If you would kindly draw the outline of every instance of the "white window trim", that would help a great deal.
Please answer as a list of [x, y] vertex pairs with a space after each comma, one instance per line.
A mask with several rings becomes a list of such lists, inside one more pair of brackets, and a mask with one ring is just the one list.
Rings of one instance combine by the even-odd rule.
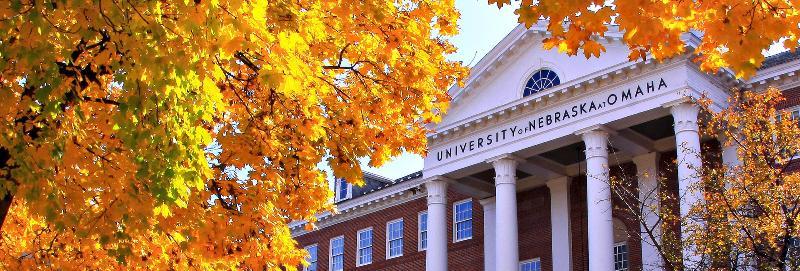
[[[422, 232], [421, 228], [422, 224], [422, 216], [424, 213], [427, 217], [428, 212], [426, 211], [422, 211], [418, 213], [418, 226], [417, 230], [418, 234], [417, 238], [418, 244], [418, 251], [424, 251], [427, 249], [422, 247]], [[426, 227], [425, 232], [427, 233], [428, 231], [428, 227], [426, 222]], [[427, 243], [427, 238], [426, 241]]]
[[358, 267], [368, 265], [372, 263], [372, 259], [374, 258], [374, 249], [371, 253], [369, 262], [364, 263], [360, 263], [359, 261], [361, 256], [360, 254], [360, 250], [364, 248], [360, 247], [361, 243], [361, 233], [367, 231], [371, 231], [370, 238], [370, 242], [369, 247], [373, 249], [374, 237], [374, 232], [372, 227], [368, 227], [360, 230], [357, 232], [356, 255], [356, 266]]
[[521, 271], [524, 264], [530, 263], [539, 262], [541, 268], [541, 259], [537, 257], [537, 258], [530, 259], [519, 262], [518, 269], [519, 270]]
[[[347, 182], [342, 178], [338, 178], [335, 182], [335, 198], [334, 202], [339, 202], [352, 198], [352, 186], [353, 185], [348, 182]], [[346, 195], [342, 196], [340, 192], [340, 186], [343, 181], [346, 185], [347, 186], [346, 191]]]
[[[616, 254], [614, 250], [615, 248], [619, 246], [624, 245], [626, 246], [626, 253], [630, 258], [630, 254], [629, 247], [627, 247], [627, 241], [623, 241], [614, 243], [612, 251], [612, 254], [613, 264], [616, 264], [616, 260], [615, 258]], [[629, 258], [627, 259], [628, 267], [625, 268], [625, 270], [630, 270], [630, 260]], [[613, 270], [616, 270], [616, 266], [615, 269]]]
[[[336, 271], [332, 269], [333, 267], [333, 259], [335, 255], [333, 253], [333, 242], [338, 239], [342, 239], [342, 246], [343, 250], [341, 255], [343, 256], [342, 259], [343, 259], [342, 263], [344, 268], [344, 251], [345, 243], [344, 237], [345, 236], [341, 235], [330, 239], [329, 244], [329, 259], [328, 264], [329, 262], [329, 268], [334, 271]], [[341, 269], [344, 270], [344, 269], [345, 268]]]
[[[315, 247], [316, 251], [316, 260], [314, 263], [318, 264], [316, 270], [318, 270], [319, 264], [319, 248], [318, 244], [315, 243], [304, 247], [304, 248], [307, 252], [309, 248], [314, 247]], [[309, 271], [308, 266], [304, 266], [303, 269], [305, 271]], [[309, 266], [311, 263], [312, 262], [309, 262]]]
[[390, 241], [397, 240], [399, 239], [390, 239], [390, 225], [393, 223], [399, 222], [403, 222], [402, 226], [403, 227], [399, 240], [400, 240], [403, 247], [404, 247], [404, 238], [405, 224], [403, 221], [403, 218], [399, 218], [388, 222], [386, 224], [386, 260], [391, 259], [403, 256], [403, 249], [401, 249], [400, 254], [392, 256], [390, 252]]
[[[452, 231], [453, 243], [455, 243], [472, 239], [474, 235], [474, 229], [473, 227], [473, 233], [470, 237], [461, 239], [457, 239], [457, 235], [456, 206], [463, 203], [468, 202], [472, 202], [472, 198], [468, 198], [463, 200], [459, 201], [453, 203], [452, 214], [452, 227], [453, 227]], [[473, 215], [470, 218], [470, 223], [472, 223], [473, 219]], [[471, 209], [473, 207], [471, 203], [470, 205]], [[472, 226], [474, 227], [474, 224]]]

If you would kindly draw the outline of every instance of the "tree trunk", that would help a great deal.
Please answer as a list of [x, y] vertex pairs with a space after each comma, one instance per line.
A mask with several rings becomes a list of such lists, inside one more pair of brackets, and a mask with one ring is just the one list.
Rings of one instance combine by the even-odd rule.
[[[0, 232], [2, 232], [2, 227], [9, 211], [11, 205], [13, 201], [13, 197], [12, 192], [8, 186], [6, 186], [8, 190], [5, 195], [0, 200]], [[9, 167], [10, 156], [10, 152], [3, 146], [0, 150], [0, 169], [6, 174], [0, 176], [0, 180], [7, 181], [13, 181], [11, 178], [11, 171]]]
[[0, 201], [0, 232], [2, 232], [2, 227], [10, 208], [13, 201], [13, 196], [9, 191]]

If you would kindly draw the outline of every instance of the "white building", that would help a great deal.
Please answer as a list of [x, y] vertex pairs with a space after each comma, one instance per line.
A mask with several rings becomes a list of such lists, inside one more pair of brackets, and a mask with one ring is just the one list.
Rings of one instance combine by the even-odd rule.
[[[527, 30], [520, 24], [474, 67], [465, 87], [449, 89], [454, 100], [447, 114], [429, 136], [429, 150], [422, 173], [393, 181], [374, 176], [367, 176], [368, 188], [356, 188], [336, 183], [341, 215], [322, 214], [318, 230], [305, 232], [300, 222], [295, 224], [294, 233], [299, 242], [313, 251], [313, 264], [308, 270], [640, 270], [660, 270], [658, 253], [648, 240], [642, 240], [640, 224], [616, 209], [608, 178], [617, 176], [642, 191], [670, 190], [681, 195], [680, 212], [700, 196], [686, 188], [698, 179], [693, 169], [701, 165], [701, 145], [719, 146], [717, 139], [698, 135], [698, 118], [703, 118], [693, 100], [702, 96], [711, 98], [717, 108], [724, 108], [731, 88], [763, 89], [769, 84], [794, 94], [800, 78], [796, 75], [800, 62], [795, 54], [785, 53], [770, 57], [752, 79], [741, 81], [728, 72], [709, 74], [701, 71], [688, 54], [660, 62], [651, 60], [628, 62], [628, 48], [621, 42], [622, 33], [612, 28], [601, 42], [608, 50], [598, 58], [570, 57], [553, 50], [544, 50], [541, 43], [547, 34], [542, 24]], [[688, 32], [683, 38], [689, 51], [700, 42], [700, 36]], [[724, 149], [721, 156], [727, 162], [736, 160], [735, 151]], [[667, 187], [657, 187], [656, 175], [672, 181]], [[656, 223], [653, 213], [644, 213], [647, 220]], [[654, 199], [645, 199], [655, 205], [660, 204]]]

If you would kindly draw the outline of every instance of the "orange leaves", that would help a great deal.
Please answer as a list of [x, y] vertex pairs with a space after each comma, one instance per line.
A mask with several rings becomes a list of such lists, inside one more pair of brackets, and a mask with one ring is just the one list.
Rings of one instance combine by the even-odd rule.
[[[0, 20], [4, 62], [0, 64], [0, 83], [3, 89], [0, 110], [5, 121], [0, 148], [9, 150], [11, 158], [0, 167], [13, 175], [0, 175], [0, 190], [19, 195], [11, 226], [3, 227], [0, 260], [25, 258], [19, 265], [7, 268], [120, 269], [293, 269], [304, 257], [290, 236], [286, 223], [299, 218], [314, 222], [314, 214], [332, 209], [326, 177], [316, 166], [327, 161], [336, 175], [354, 183], [362, 182], [358, 159], [369, 159], [375, 167], [404, 150], [423, 153], [427, 122], [439, 120], [450, 99], [445, 90], [463, 78], [467, 69], [443, 57], [455, 49], [446, 39], [457, 32], [457, 16], [453, 1], [404, 2], [401, 7], [386, 1], [193, 1], [117, 2], [76, 0], [53, 5], [15, 6], [0, 5], [0, 17], [16, 19]], [[21, 257], [25, 252], [51, 249], [56, 252]]]
[[583, 49], [585, 58], [589, 58], [592, 56], [599, 57], [601, 53], [606, 51], [605, 47], [603, 46], [599, 43], [595, 41], [591, 40], [584, 42]]
[[[624, 40], [631, 50], [630, 59], [644, 59], [647, 54], [659, 60], [684, 53], [686, 44], [681, 37], [686, 31], [693, 31], [702, 37], [693, 53], [704, 70], [714, 72], [721, 68], [730, 68], [740, 77], [750, 77], [763, 60], [762, 51], [768, 49], [771, 44], [781, 41], [788, 50], [798, 47], [797, 38], [800, 34], [800, 13], [795, 12], [797, 3], [784, 1], [743, 1], [737, 0], [705, 1], [670, 1], [617, 0], [613, 2], [613, 6], [605, 5], [600, 6], [591, 1], [564, 1], [542, 0], [535, 4], [531, 1], [524, 1], [516, 11], [520, 22], [530, 27], [541, 18], [549, 19], [548, 31], [557, 39], [563, 52], [573, 54], [589, 45], [589, 57], [598, 51], [594, 43], [584, 43], [596, 37], [604, 37], [606, 24], [613, 22], [625, 33]], [[488, 0], [489, 4], [496, 3], [501, 6], [501, 1]], [[571, 27], [564, 28], [564, 20]]]
[[510, 5], [510, 0], [488, 0], [489, 5], [494, 4], [499, 8], [501, 8], [505, 5]]
[[700, 101], [706, 111], [712, 116], [706, 123], [703, 133], [721, 137], [723, 147], [734, 147], [738, 158], [735, 163], [711, 165], [711, 170], [706, 170], [703, 186], [715, 188], [707, 191], [706, 204], [696, 210], [699, 216], [711, 217], [709, 226], [717, 232], [713, 234], [699, 233], [696, 239], [697, 246], [712, 249], [736, 247], [739, 253], [753, 257], [763, 267], [775, 268], [789, 263], [792, 258], [780, 252], [792, 244], [780, 241], [800, 234], [800, 227], [794, 223], [798, 215], [793, 206], [800, 200], [800, 173], [792, 169], [798, 162], [796, 156], [800, 151], [800, 127], [789, 113], [778, 109], [784, 100], [779, 89], [769, 88], [762, 92], [735, 92], [729, 102], [731, 106], [717, 113], [711, 113], [709, 99]]

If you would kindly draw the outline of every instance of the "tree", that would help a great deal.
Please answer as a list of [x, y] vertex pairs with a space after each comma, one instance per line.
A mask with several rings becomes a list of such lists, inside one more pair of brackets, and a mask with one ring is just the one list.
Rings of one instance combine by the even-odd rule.
[[[788, 113], [777, 108], [785, 100], [777, 88], [768, 88], [765, 92], [735, 91], [726, 109], [714, 113], [710, 100], [702, 98], [699, 102], [706, 117], [702, 131], [705, 136], [723, 139], [709, 142], [701, 154], [704, 159], [701, 182], [693, 184], [690, 189], [703, 192], [704, 200], [693, 204], [690, 212], [682, 218], [677, 210], [681, 197], [667, 188], [678, 180], [668, 178], [669, 172], [659, 176], [659, 189], [639, 190], [630, 188], [631, 178], [617, 178], [612, 181], [614, 194], [622, 203], [617, 206], [619, 210], [632, 215], [643, 228], [641, 239], [654, 246], [662, 258], [662, 267], [670, 270], [800, 270], [800, 207], [800, 158], [800, 124]], [[738, 159], [724, 163], [720, 155], [721, 148], [735, 149]], [[688, 253], [693, 261], [683, 262], [682, 253]], [[674, 169], [675, 160], [666, 170]]]
[[[713, 166], [706, 171], [703, 186], [706, 192], [706, 203], [694, 210], [698, 216], [704, 218], [708, 230], [696, 230], [693, 239], [697, 246], [709, 254], [720, 251], [726, 251], [733, 256], [731, 261], [740, 267], [744, 265], [763, 270], [800, 270], [800, 189], [800, 174], [798, 170], [800, 151], [800, 126], [790, 113], [777, 110], [777, 106], [785, 100], [778, 89], [771, 88], [762, 93], [744, 92], [733, 97], [729, 108], [713, 115], [707, 123], [706, 134], [721, 135], [726, 139], [724, 144], [736, 147], [738, 162]], [[709, 101], [703, 101], [705, 109], [709, 111]]]
[[[633, 60], [651, 57], [659, 60], [687, 52], [686, 44], [681, 38], [687, 31], [697, 31], [704, 36], [693, 53], [704, 71], [716, 72], [721, 68], [731, 68], [739, 78], [753, 75], [764, 59], [762, 52], [775, 42], [782, 42], [786, 48], [793, 49], [798, 47], [800, 15], [797, 11], [799, 3], [795, 1], [777, 0], [759, 0], [677, 1], [673, 0], [657, 1], [627, 0], [599, 1], [523, 0], [516, 11], [520, 22], [529, 27], [543, 18], [547, 18], [547, 29], [551, 35], [542, 43], [546, 49], [558, 48], [560, 52], [575, 55], [581, 52], [587, 57], [598, 56], [606, 49], [597, 39], [604, 37], [611, 23], [624, 32], [623, 40], [630, 49], [629, 59]], [[487, 0], [491, 4], [495, 4], [499, 7], [510, 4], [511, 0]]]
[[208, 0], [180, 1], [30, 1], [12, 0], [0, 4], [0, 115], [3, 119], [0, 140], [0, 238], [0, 267], [7, 269], [52, 268], [61, 269], [213, 269], [295, 269], [306, 255], [290, 236], [287, 222], [303, 219], [313, 222], [315, 213], [332, 209], [326, 178], [316, 165], [327, 160], [336, 176], [357, 182], [362, 178], [357, 159], [367, 157], [373, 167], [404, 151], [425, 153], [425, 124], [440, 119], [449, 100], [446, 89], [465, 74], [463, 66], [444, 58], [456, 49], [444, 38], [455, 35], [457, 14], [451, 1], [231, 1]]

